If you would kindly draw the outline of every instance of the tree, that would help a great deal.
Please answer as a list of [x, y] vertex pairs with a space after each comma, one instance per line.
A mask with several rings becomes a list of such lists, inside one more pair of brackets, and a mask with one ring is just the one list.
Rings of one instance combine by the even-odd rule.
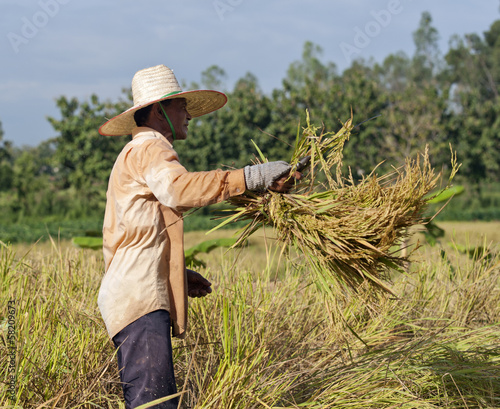
[[[388, 158], [383, 158], [383, 140], [381, 130], [381, 116], [387, 104], [387, 90], [380, 83], [376, 71], [361, 60], [353, 62], [350, 67], [343, 72], [338, 82], [343, 85], [336, 95], [331, 95], [329, 106], [337, 99], [338, 111], [345, 118], [352, 110], [355, 123], [362, 123], [353, 130], [350, 140], [344, 148], [344, 163], [352, 169], [354, 177], [361, 177], [369, 172], [382, 161]], [[330, 123], [328, 129], [338, 129], [338, 121]]]
[[51, 182], [52, 177], [51, 170], [48, 164], [53, 152], [50, 146], [50, 142], [45, 142], [36, 147], [32, 148], [30, 147], [24, 148], [18, 152], [13, 159], [12, 174], [12, 183], [13, 195], [11, 193], [10, 210], [17, 214], [17, 220], [33, 216], [39, 217], [47, 215], [53, 214], [53, 205], [57, 200], [56, 193], [57, 189]]
[[498, 119], [500, 108], [499, 88], [500, 72], [500, 24], [500, 20], [492, 24], [489, 31], [485, 32], [483, 38], [475, 34], [468, 34], [462, 38], [455, 36], [450, 49], [446, 56], [448, 67], [446, 74], [446, 79], [453, 90], [451, 97], [453, 112], [452, 117], [448, 124], [447, 130], [452, 140], [453, 145], [457, 147], [461, 156], [462, 168], [461, 173], [474, 183], [479, 184], [500, 180], [499, 168], [500, 160], [500, 123]]
[[437, 41], [439, 37], [437, 30], [431, 25], [432, 19], [428, 12], [423, 12], [419, 26], [413, 34], [416, 50], [414, 56], [410, 59], [403, 53], [388, 56], [381, 65], [376, 65], [375, 70], [382, 84], [387, 91], [385, 107], [381, 111], [381, 116], [379, 120], [380, 132], [383, 140], [380, 155], [392, 165], [402, 165], [406, 157], [416, 157], [418, 152], [422, 152], [428, 143], [431, 157], [436, 163], [440, 163], [449, 152], [444, 124], [447, 120], [446, 105], [447, 95], [438, 80], [442, 64]]
[[337, 81], [338, 77], [335, 64], [321, 62], [322, 48], [310, 42], [306, 42], [303, 48], [302, 59], [291, 63], [282, 82], [282, 88], [273, 90], [272, 97], [272, 111], [270, 123], [266, 131], [280, 142], [275, 144], [270, 154], [274, 158], [285, 159], [291, 156], [291, 148], [295, 141], [299, 124], [305, 124], [306, 109], [310, 112], [313, 121], [323, 121], [327, 129], [332, 122], [338, 127], [338, 118], [349, 116], [349, 111], [341, 112], [338, 108], [338, 98], [336, 98], [340, 93], [340, 85]]
[[389, 97], [389, 103], [382, 113], [381, 124], [381, 133], [384, 139], [383, 154], [392, 164], [401, 165], [407, 157], [416, 157], [419, 152], [423, 152], [425, 146], [429, 145], [431, 161], [441, 163], [442, 157], [449, 157], [449, 149], [444, 125], [445, 121], [446, 100], [441, 97], [438, 90], [432, 86], [424, 87], [414, 83], [408, 83], [403, 91], [392, 93]]
[[411, 59], [403, 52], [398, 52], [398, 53], [387, 56], [381, 65], [377, 64], [374, 67], [374, 71], [378, 77], [378, 81], [382, 87], [386, 89], [389, 92], [402, 92], [411, 80]]
[[3, 139], [4, 135], [4, 132], [1, 120], [0, 122], [0, 163], [4, 161], [10, 161], [12, 158], [12, 143], [9, 141]]
[[75, 98], [69, 99], [63, 96], [56, 101], [61, 113], [61, 119], [47, 118], [59, 135], [53, 141], [56, 147], [54, 156], [53, 167], [58, 168], [57, 179], [60, 188], [67, 189], [71, 187], [75, 190], [79, 201], [75, 204], [82, 214], [89, 213], [102, 212], [104, 208], [107, 182], [111, 170], [116, 157], [129, 138], [125, 137], [105, 137], [98, 134], [98, 129], [105, 121], [123, 110], [123, 101], [115, 104], [100, 102], [96, 95], [92, 95], [89, 101], [80, 102]]
[[[228, 97], [228, 104], [221, 109], [208, 115], [191, 120], [189, 135], [186, 141], [176, 143], [175, 147], [181, 158], [182, 163], [191, 171], [201, 171], [219, 168], [223, 165], [237, 168], [249, 164], [255, 149], [251, 141], [252, 139], [266, 150], [265, 142], [269, 137], [260, 131], [268, 126], [270, 119], [270, 101], [262, 92], [254, 75], [247, 73], [244, 77], [238, 80], [232, 92], [227, 93]], [[220, 68], [212, 66], [208, 69], [212, 73], [224, 73]], [[210, 77], [211, 84], [216, 86], [217, 77]]]
[[3, 140], [4, 133], [1, 121], [0, 122], [0, 191], [8, 191], [12, 186], [13, 175], [12, 162], [12, 142]]
[[[225, 85], [225, 80], [227, 76], [226, 72], [220, 67], [216, 65], [212, 65], [204, 71], [201, 74], [203, 86], [207, 88], [205, 89], [223, 90]], [[194, 89], [199, 87], [193, 87]]]
[[416, 48], [412, 63], [412, 75], [414, 82], [420, 84], [424, 82], [431, 82], [435, 79], [435, 75], [442, 69], [441, 55], [438, 43], [439, 37], [438, 30], [431, 25], [432, 18], [429, 12], [423, 12], [421, 18], [418, 29], [413, 34], [414, 43]]

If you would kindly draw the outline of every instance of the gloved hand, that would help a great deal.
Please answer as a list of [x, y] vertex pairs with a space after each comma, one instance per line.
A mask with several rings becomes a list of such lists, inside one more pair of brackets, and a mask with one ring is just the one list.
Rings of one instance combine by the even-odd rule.
[[273, 183], [275, 181], [291, 171], [291, 167], [286, 161], [276, 161], [256, 165], [246, 166], [244, 169], [245, 181], [248, 190], [261, 191], [270, 187]]

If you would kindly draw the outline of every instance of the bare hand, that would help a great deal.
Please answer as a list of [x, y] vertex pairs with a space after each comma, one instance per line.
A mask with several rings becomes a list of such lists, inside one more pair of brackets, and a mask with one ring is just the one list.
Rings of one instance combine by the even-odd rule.
[[271, 190], [280, 193], [288, 193], [289, 190], [294, 187], [296, 181], [302, 180], [302, 173], [296, 171], [293, 176], [288, 175], [284, 175], [275, 181], [273, 183], [269, 188]]
[[205, 296], [212, 292], [211, 283], [200, 274], [190, 269], [186, 269], [187, 276], [188, 290], [188, 296], [194, 298], [204, 297]]

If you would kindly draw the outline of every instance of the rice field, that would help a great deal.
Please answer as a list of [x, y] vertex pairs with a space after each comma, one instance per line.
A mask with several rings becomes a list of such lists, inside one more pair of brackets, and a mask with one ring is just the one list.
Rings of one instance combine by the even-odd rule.
[[[190, 331], [186, 340], [174, 340], [175, 364], [179, 391], [183, 392], [181, 408], [500, 408], [500, 223], [442, 223], [438, 224], [447, 231], [436, 247], [424, 245], [414, 254], [408, 274], [395, 275], [391, 286], [397, 297], [385, 293], [349, 295], [337, 299], [321, 290], [299, 254], [292, 255], [289, 261], [283, 258], [270, 230], [256, 232], [242, 249], [227, 251], [219, 248], [202, 257], [208, 267], [198, 270], [213, 282], [214, 292], [206, 298], [192, 300], [190, 304]], [[54, 241], [30, 245], [0, 246], [1, 297], [4, 306], [0, 314], [1, 350], [0, 407], [35, 408], [123, 408], [113, 345], [108, 338], [97, 307], [97, 294], [103, 271], [101, 252], [73, 248], [69, 243]], [[186, 248], [210, 238], [230, 237], [231, 231], [219, 230], [208, 236], [201, 233], [187, 233]], [[417, 234], [414, 243], [423, 237]]]

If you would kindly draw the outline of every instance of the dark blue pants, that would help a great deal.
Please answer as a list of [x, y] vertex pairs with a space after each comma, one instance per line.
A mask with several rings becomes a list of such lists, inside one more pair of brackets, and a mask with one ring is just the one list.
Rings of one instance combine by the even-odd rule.
[[[126, 408], [131, 409], [156, 399], [177, 393], [173, 365], [172, 353], [170, 315], [166, 310], [157, 310], [142, 317], [127, 326], [114, 337], [113, 341], [118, 350], [117, 355]], [[177, 408], [179, 398], [176, 398], [154, 406], [155, 409], [164, 409]]]

